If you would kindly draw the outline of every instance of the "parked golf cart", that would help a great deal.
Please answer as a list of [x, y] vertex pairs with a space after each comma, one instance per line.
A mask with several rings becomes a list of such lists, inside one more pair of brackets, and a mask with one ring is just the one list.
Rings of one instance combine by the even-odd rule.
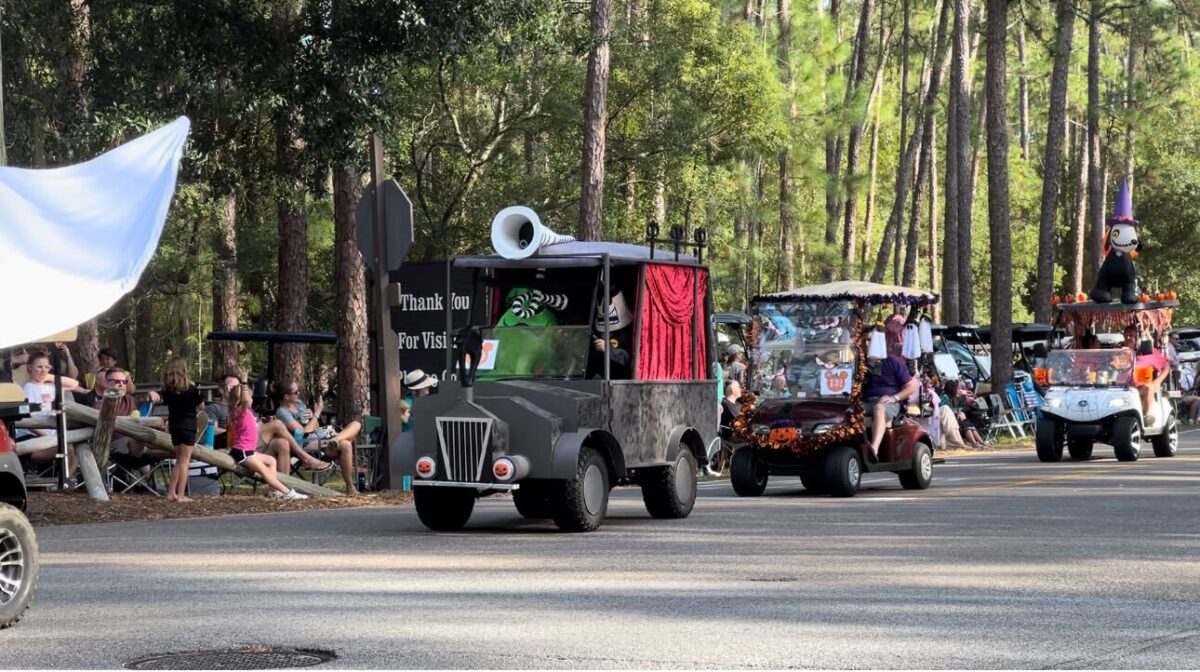
[[35, 591], [39, 572], [38, 546], [34, 530], [23, 513], [27, 504], [27, 493], [22, 465], [16, 452], [13, 423], [39, 409], [38, 405], [28, 403], [21, 387], [11, 383], [0, 383], [0, 629], [15, 625], [24, 615], [28, 609]]
[[853, 281], [841, 281], [755, 297], [752, 304], [750, 392], [734, 430], [747, 444], [735, 452], [731, 470], [732, 486], [741, 497], [763, 495], [770, 475], [799, 476], [806, 490], [846, 497], [856, 494], [863, 472], [895, 472], [906, 489], [925, 489], [931, 484], [934, 445], [920, 425], [902, 413], [888, 426], [877, 458], [867, 457], [868, 431], [861, 392], [869, 364], [865, 355], [869, 338], [865, 327], [886, 316], [885, 309], [921, 310], [937, 301], [937, 295], [913, 289]]
[[[606, 515], [610, 490], [617, 485], [639, 485], [647, 511], [655, 518], [688, 517], [696, 500], [698, 467], [706, 462], [705, 448], [718, 431], [709, 275], [700, 258], [679, 253], [680, 247], [703, 247], [683, 242], [681, 232], [674, 232], [675, 253], [655, 248], [658, 227], [648, 228], [650, 247], [600, 242], [554, 242], [538, 248], [540, 224], [530, 210], [513, 223], [503, 211], [493, 223], [493, 244], [503, 255], [455, 257], [448, 266], [472, 269], [485, 300], [470, 307], [469, 324], [456, 326], [447, 300], [447, 332], [456, 335], [446, 363], [458, 378], [441, 382], [439, 395], [414, 399], [412, 431], [402, 433], [392, 445], [392, 471], [411, 481], [416, 511], [423, 524], [434, 530], [455, 530], [467, 524], [478, 497], [510, 490], [518, 512], [526, 518], [551, 519], [563, 531], [590, 531], [599, 528]], [[507, 242], [519, 235], [522, 245]]]
[[[731, 347], [740, 348], [745, 358], [747, 337], [751, 320], [749, 314], [738, 312], [720, 312], [713, 315], [717, 346], [716, 354], [719, 359], [729, 354]], [[706, 474], [712, 476], [720, 475], [728, 469], [734, 450], [741, 444], [733, 440], [731, 428], [722, 423], [718, 435], [711, 440], [706, 448], [707, 463], [704, 468]], [[719, 399], [724, 397], [725, 381], [718, 382]], [[722, 369], [723, 376], [729, 376], [729, 369]]]
[[1134, 461], [1139, 458], [1143, 439], [1148, 436], [1157, 457], [1174, 457], [1178, 444], [1178, 429], [1175, 409], [1169, 397], [1170, 376], [1164, 383], [1162, 392], [1152, 403], [1149, 415], [1144, 415], [1138, 387], [1154, 380], [1154, 369], [1136, 365], [1136, 349], [1123, 346], [1083, 349], [1085, 336], [1103, 331], [1120, 333], [1130, 325], [1151, 337], [1155, 348], [1165, 346], [1171, 326], [1172, 311], [1178, 301], [1156, 301], [1133, 304], [1108, 303], [1099, 305], [1089, 301], [1079, 303], [1062, 303], [1055, 306], [1057, 324], [1069, 328], [1075, 339], [1071, 349], [1051, 351], [1042, 367], [1036, 369], [1035, 376], [1046, 391], [1041, 417], [1037, 424], [1036, 443], [1038, 459], [1044, 462], [1056, 462], [1062, 459], [1064, 444], [1072, 458], [1085, 461], [1091, 457], [1095, 442], [1111, 444], [1118, 461]]

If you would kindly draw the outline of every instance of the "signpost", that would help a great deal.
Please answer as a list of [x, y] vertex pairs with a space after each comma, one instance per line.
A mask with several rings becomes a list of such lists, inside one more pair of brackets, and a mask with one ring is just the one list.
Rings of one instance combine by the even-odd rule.
[[[389, 432], [397, 432], [401, 426], [399, 404], [401, 399], [398, 337], [390, 322], [390, 294], [389, 271], [399, 268], [413, 241], [412, 203], [393, 179], [385, 181], [382, 140], [378, 135], [372, 135], [371, 185], [365, 192], [356, 213], [356, 221], [358, 244], [373, 275], [370, 316], [372, 353], [372, 412], [384, 421], [384, 452], [386, 465], [387, 448], [397, 437]], [[385, 470], [383, 487], [390, 487], [389, 476]]]

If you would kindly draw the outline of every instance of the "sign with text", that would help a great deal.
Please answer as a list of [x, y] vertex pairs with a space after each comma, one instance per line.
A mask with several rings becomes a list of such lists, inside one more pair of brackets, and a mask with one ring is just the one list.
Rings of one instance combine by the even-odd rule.
[[483, 288], [474, 286], [472, 269], [455, 268], [448, 297], [446, 285], [446, 261], [407, 263], [390, 274], [391, 280], [399, 284], [399, 295], [395, 305], [391, 306], [391, 323], [398, 336], [400, 369], [404, 372], [418, 368], [444, 381], [450, 372], [446, 370], [446, 308], [451, 307], [455, 329], [469, 324], [471, 319], [470, 309], [483, 297], [481, 290], [476, 298], [473, 294]]

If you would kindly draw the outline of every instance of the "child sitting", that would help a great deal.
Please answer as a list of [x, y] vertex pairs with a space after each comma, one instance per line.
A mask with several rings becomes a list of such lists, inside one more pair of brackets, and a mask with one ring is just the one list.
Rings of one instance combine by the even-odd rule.
[[276, 474], [276, 461], [273, 457], [256, 453], [256, 448], [258, 441], [258, 427], [256, 418], [251, 408], [253, 396], [249, 385], [242, 384], [229, 390], [227, 400], [230, 409], [228, 446], [230, 455], [236, 463], [257, 475], [273, 489], [272, 495], [288, 500], [305, 500], [309, 497], [280, 483]]

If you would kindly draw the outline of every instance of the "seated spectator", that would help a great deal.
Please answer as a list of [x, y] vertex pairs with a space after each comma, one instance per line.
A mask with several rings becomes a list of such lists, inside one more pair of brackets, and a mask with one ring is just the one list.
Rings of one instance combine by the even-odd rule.
[[1137, 385], [1141, 399], [1146, 425], [1153, 425], [1156, 421], [1153, 404], [1157, 401], [1162, 383], [1170, 376], [1171, 367], [1168, 361], [1158, 349], [1153, 347], [1151, 342], [1147, 340], [1140, 343], [1135, 363], [1135, 367], [1148, 367], [1152, 369], [1154, 378], [1149, 383]]
[[256, 453], [256, 448], [258, 441], [258, 424], [251, 406], [254, 399], [249, 385], [239, 384], [236, 388], [230, 389], [224, 397], [225, 405], [230, 409], [228, 429], [232, 435], [228, 440], [229, 453], [234, 462], [262, 478], [273, 490], [272, 494], [287, 500], [305, 500], [309, 497], [289, 488], [281, 483], [276, 474], [277, 466], [273, 457]]
[[742, 346], [738, 344], [732, 344], [727, 347], [728, 362], [724, 370], [724, 375], [727, 380], [734, 380], [744, 384], [746, 368], [744, 350]]
[[[402, 381], [402, 398], [411, 409], [414, 399], [429, 395], [435, 390], [438, 384], [438, 379], [425, 373], [420, 369], [415, 369], [404, 374]], [[411, 429], [411, 418], [403, 424], [402, 431], [407, 431]]]
[[357, 495], [358, 491], [355, 483], [356, 471], [354, 463], [353, 441], [361, 431], [361, 421], [352, 421], [339, 431], [332, 427], [320, 427], [320, 417], [324, 410], [324, 401], [318, 398], [311, 410], [301, 400], [298, 384], [290, 379], [282, 379], [275, 384], [276, 416], [307, 450], [314, 451], [319, 450], [333, 460], [337, 460], [342, 470], [347, 495]]
[[[139, 400], [133, 389], [133, 382], [128, 372], [117, 366], [104, 370], [104, 390], [113, 389], [122, 394], [117, 400], [116, 416], [132, 416], [139, 413]], [[118, 433], [113, 436], [110, 452], [125, 454], [133, 458], [140, 458], [147, 461], [155, 461], [173, 457], [173, 452], [148, 448], [140, 441]], [[102, 393], [91, 399], [91, 405], [98, 409], [102, 406], [103, 400]], [[146, 396], [151, 402], [158, 403], [162, 400], [156, 392], [149, 391]], [[148, 464], [137, 465], [143, 471], [148, 470]]]
[[[951, 380], [944, 383], [944, 393], [941, 399], [941, 406], [947, 409], [950, 415], [942, 424], [943, 435], [950, 441], [954, 441], [954, 435], [962, 434], [957, 443], [967, 445], [972, 448], [983, 448], [988, 445], [982, 438], [971, 416], [970, 410], [971, 400], [969, 396], [959, 392], [958, 381]], [[954, 423], [949, 422], [952, 418]], [[953, 427], [956, 422], [957, 428]], [[961, 440], [964, 436], [966, 441]]]
[[87, 394], [83, 396], [80, 403], [95, 408], [100, 407], [103, 394], [107, 387], [106, 375], [109, 367], [100, 367], [95, 375], [92, 388]]
[[[259, 441], [255, 447], [257, 452], [273, 457], [279, 473], [287, 473], [291, 465], [291, 457], [297, 458], [305, 469], [317, 471], [329, 470], [333, 464], [319, 460], [304, 450], [283, 423], [271, 417], [258, 425]], [[228, 445], [228, 430], [230, 408], [226, 400], [231, 390], [238, 389], [243, 384], [239, 376], [232, 374], [227, 374], [221, 378], [215, 401], [207, 405], [206, 410], [209, 420], [215, 422], [214, 435], [214, 448], [225, 449]]]
[[[39, 411], [32, 413], [32, 417], [42, 416], [47, 417], [53, 415], [53, 405], [56, 399], [55, 384], [48, 355], [39, 353], [30, 356], [27, 365], [29, 372], [29, 380], [22, 386], [29, 403], [41, 405]], [[34, 464], [49, 464], [57, 458], [57, 447], [52, 447], [30, 453], [27, 458]], [[19, 441], [41, 436], [54, 436], [57, 431], [50, 429], [22, 429], [17, 432], [17, 440]], [[79, 382], [73, 378], [61, 377], [63, 391], [73, 391], [80, 388]], [[73, 474], [76, 467], [74, 463], [74, 451], [68, 446], [67, 455], [68, 475]]]
[[741, 412], [741, 406], [739, 402], [742, 395], [742, 389], [740, 383], [735, 379], [726, 382], [725, 395], [721, 402], [720, 429], [720, 435], [722, 439], [728, 441], [732, 441], [732, 425]]
[[108, 347], [104, 347], [99, 350], [97, 354], [97, 360], [100, 368], [113, 368], [118, 366], [117, 355], [116, 351]]

